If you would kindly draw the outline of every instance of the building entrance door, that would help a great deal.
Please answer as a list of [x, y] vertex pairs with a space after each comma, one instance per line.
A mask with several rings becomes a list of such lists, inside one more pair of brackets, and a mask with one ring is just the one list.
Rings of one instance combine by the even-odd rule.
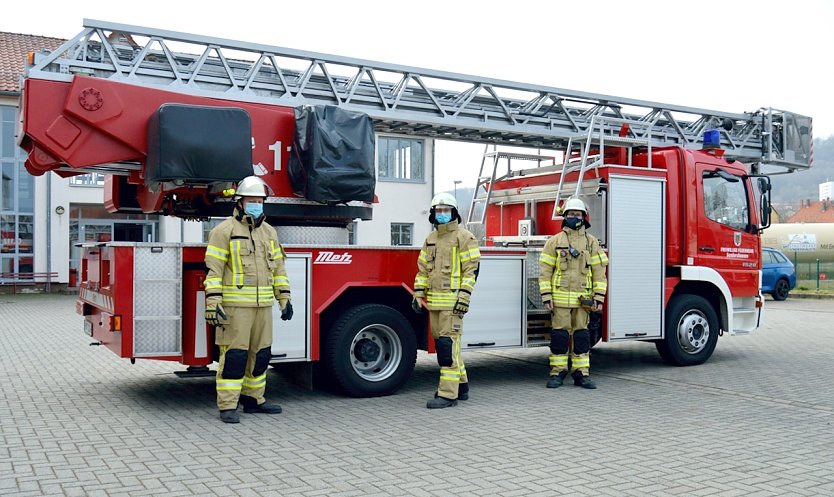
[[117, 222], [114, 225], [114, 241], [145, 242], [150, 242], [154, 241], [153, 224], [149, 223]]
[[76, 244], [83, 243], [94, 243], [115, 241], [134, 242], [153, 242], [155, 234], [154, 221], [142, 222], [104, 221], [100, 220], [89, 221], [81, 220], [77, 226], [77, 230], [71, 225], [70, 232], [70, 273], [77, 272], [80, 267], [81, 248]]
[[80, 240], [84, 243], [109, 242], [113, 240], [113, 224], [106, 222], [102, 223], [97, 222], [93, 223], [82, 223], [80, 229]]

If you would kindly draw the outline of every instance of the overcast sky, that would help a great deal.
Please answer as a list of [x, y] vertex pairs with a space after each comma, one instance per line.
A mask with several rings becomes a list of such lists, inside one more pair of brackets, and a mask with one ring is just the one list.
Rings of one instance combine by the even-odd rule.
[[[172, 0], [80, 2], [42, 0], [35, 2], [13, 2], [3, 8], [0, 31], [69, 38], [82, 31], [85, 18], [145, 26], [507, 80], [729, 112], [753, 111], [761, 107], [772, 107], [812, 116], [816, 138], [834, 134], [834, 82], [831, 69], [834, 46], [834, 2], [821, 0], [697, 1], [499, 1], [422, 0], [414, 2], [382, 1], [269, 1], [220, 2]], [[474, 186], [483, 145], [441, 143], [437, 151], [436, 190], [451, 190], [455, 179], [463, 181], [459, 187]]]

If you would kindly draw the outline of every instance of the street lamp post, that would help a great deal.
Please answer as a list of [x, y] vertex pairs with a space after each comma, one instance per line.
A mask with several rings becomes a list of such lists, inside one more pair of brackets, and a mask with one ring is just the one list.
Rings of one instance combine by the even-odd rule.
[[463, 181], [461, 180], [454, 180], [454, 194], [455, 200], [457, 203], [457, 185]]

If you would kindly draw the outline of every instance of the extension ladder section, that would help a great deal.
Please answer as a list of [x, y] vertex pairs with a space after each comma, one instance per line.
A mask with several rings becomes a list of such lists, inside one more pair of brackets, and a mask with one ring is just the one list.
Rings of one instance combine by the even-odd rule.
[[704, 129], [719, 128], [725, 153], [742, 161], [780, 166], [792, 170], [811, 167], [811, 118], [766, 108], [753, 112], [731, 113], [659, 103], [371, 61], [103, 21], [85, 20], [83, 31], [49, 54], [37, 54], [34, 65], [27, 69], [27, 77], [69, 82], [76, 73], [179, 92], [231, 100], [285, 105], [328, 104], [366, 113], [374, 119], [376, 131], [502, 145], [567, 150], [572, 138], [589, 132], [598, 117], [607, 117], [652, 124], [644, 137], [655, 146], [672, 145], [700, 148]]

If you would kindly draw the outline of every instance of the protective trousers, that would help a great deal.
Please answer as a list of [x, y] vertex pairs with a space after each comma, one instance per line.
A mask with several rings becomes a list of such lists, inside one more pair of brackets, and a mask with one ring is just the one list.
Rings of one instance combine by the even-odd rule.
[[466, 371], [460, 352], [460, 346], [462, 334], [462, 316], [455, 314], [451, 311], [444, 310], [440, 311], [430, 311], [430, 323], [435, 345], [438, 363], [440, 367], [440, 377], [437, 396], [452, 400], [458, 398], [459, 384], [468, 382]]
[[273, 334], [272, 307], [230, 307], [224, 307], [228, 318], [228, 323], [216, 328], [216, 343], [220, 348], [220, 358], [216, 378], [217, 402], [219, 410], [237, 409], [240, 394], [255, 398], [259, 405], [265, 402], [266, 371], [271, 357], [271, 347]]
[[569, 308], [565, 307], [554, 307], [552, 315], [551, 353], [549, 357], [550, 375], [552, 376], [568, 370], [568, 353], [570, 349], [570, 372], [581, 371], [584, 377], [589, 375], [590, 359], [590, 336], [588, 330], [589, 313], [582, 307]]

